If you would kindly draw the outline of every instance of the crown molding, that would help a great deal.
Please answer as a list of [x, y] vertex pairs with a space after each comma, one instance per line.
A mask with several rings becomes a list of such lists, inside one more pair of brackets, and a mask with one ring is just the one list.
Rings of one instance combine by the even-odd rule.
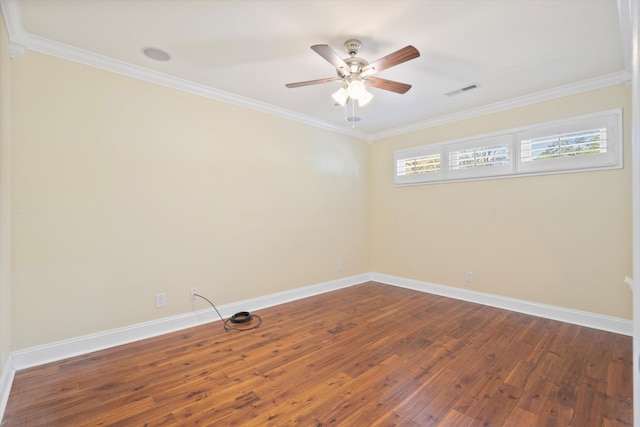
[[451, 114], [441, 116], [406, 126], [396, 128], [381, 132], [376, 133], [369, 136], [370, 140], [377, 140], [421, 130], [445, 124], [459, 121], [524, 106], [606, 87], [621, 84], [628, 84], [632, 75], [626, 70], [616, 72], [554, 88], [515, 98]]
[[64, 44], [25, 32], [26, 48], [31, 50], [127, 76], [208, 98], [268, 114], [353, 137], [364, 139], [371, 143], [383, 138], [400, 135], [444, 124], [476, 117], [553, 99], [610, 86], [630, 82], [630, 73], [625, 70], [511, 99], [475, 108], [372, 134], [350, 129], [272, 105], [158, 72]]
[[257, 111], [306, 124], [312, 126], [363, 139], [367, 137], [365, 133], [346, 128], [302, 114], [249, 98], [212, 88], [208, 86], [172, 76], [92, 52], [61, 43], [43, 37], [26, 33], [27, 49], [53, 56], [134, 78], [197, 95]]
[[23, 28], [21, 16], [17, 0], [0, 0], [0, 7], [7, 32], [9, 41], [9, 52], [12, 59], [22, 55], [27, 52], [27, 35]]
[[619, 24], [620, 30], [622, 54], [624, 63], [625, 70], [631, 73], [632, 65], [632, 29], [631, 6], [631, 0], [617, 0]]
[[178, 78], [81, 49], [26, 32], [23, 27], [19, 6], [17, 0], [0, 0], [0, 7], [7, 29], [11, 58], [17, 57], [31, 50], [134, 78], [234, 105], [287, 119], [342, 134], [367, 140], [368, 134], [353, 129], [349, 129], [335, 124], [252, 99], [216, 89], [183, 79]]
[[[618, 84], [630, 84], [631, 75], [628, 69], [598, 77], [479, 107], [375, 133], [368, 133], [345, 127], [279, 107], [151, 70], [25, 32], [24, 30], [17, 0], [0, 0], [0, 5], [7, 29], [11, 58], [24, 54], [27, 50], [31, 50], [145, 81], [275, 116], [345, 135], [362, 139], [371, 144], [377, 140], [421, 130], [445, 124], [532, 104]], [[630, 43], [629, 19], [630, 19], [628, 0], [618, 0], [618, 6], [625, 67], [629, 54], [624, 43]]]

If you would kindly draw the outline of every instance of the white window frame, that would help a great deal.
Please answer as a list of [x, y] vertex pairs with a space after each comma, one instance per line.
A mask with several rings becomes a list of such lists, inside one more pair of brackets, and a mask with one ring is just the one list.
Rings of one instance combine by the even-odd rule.
[[[439, 146], [424, 146], [394, 152], [394, 173], [396, 185], [408, 185], [429, 182], [439, 182], [443, 181], [443, 171], [445, 159]], [[411, 159], [416, 157], [429, 156], [435, 155], [439, 153], [441, 166], [440, 171], [429, 172], [424, 174], [418, 174], [398, 175], [398, 161], [402, 159]]]
[[[454, 180], [485, 177], [492, 177], [502, 175], [513, 174], [513, 135], [510, 133], [506, 133], [456, 142], [447, 144], [443, 146], [446, 161], [445, 165], [447, 168], [445, 172], [448, 180]], [[471, 150], [491, 147], [497, 145], [503, 145], [507, 146], [509, 153], [509, 163], [503, 165], [485, 166], [479, 167], [479, 166], [460, 169], [451, 168], [450, 157], [453, 153], [466, 150]]]
[[[593, 170], [601, 170], [618, 169], [623, 167], [623, 144], [622, 109], [618, 108], [599, 112], [517, 128], [456, 140], [394, 151], [394, 185], [398, 186], [486, 179], [577, 172]], [[523, 141], [540, 137], [601, 128], [606, 128], [607, 140], [607, 151], [603, 153], [536, 161], [521, 161], [521, 150]], [[500, 144], [509, 144], [509, 164], [502, 164], [458, 169], [450, 168], [448, 156], [456, 151], [493, 146]], [[408, 158], [439, 155], [441, 163], [440, 171], [420, 174], [398, 175], [398, 162]]]
[[536, 138], [570, 133], [585, 130], [605, 128], [607, 137], [607, 152], [598, 154], [592, 154], [584, 156], [568, 157], [536, 161], [518, 162], [519, 170], [525, 173], [578, 170], [616, 166], [622, 159], [622, 144], [617, 144], [612, 141], [622, 140], [622, 135], [621, 115], [613, 114], [595, 114], [587, 115], [568, 120], [549, 122], [545, 124], [517, 132], [517, 139], [522, 147], [522, 141]]

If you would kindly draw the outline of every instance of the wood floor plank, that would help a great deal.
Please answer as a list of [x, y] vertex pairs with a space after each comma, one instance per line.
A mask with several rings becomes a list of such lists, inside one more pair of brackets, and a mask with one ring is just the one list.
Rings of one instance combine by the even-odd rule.
[[577, 426], [588, 425], [590, 420], [597, 419], [601, 420], [604, 419], [604, 411], [607, 399], [606, 392], [606, 384], [587, 377], [581, 384], [577, 393], [576, 405], [574, 410], [575, 414], [571, 421], [571, 425]]
[[625, 399], [632, 395], [633, 382], [632, 373], [632, 364], [631, 360], [614, 360], [609, 363], [607, 373], [607, 393], [610, 397]]
[[633, 426], [633, 403], [631, 399], [622, 399], [607, 397], [604, 410], [603, 426]]
[[558, 385], [554, 385], [551, 390], [544, 405], [543, 414], [554, 419], [559, 423], [569, 425], [573, 415], [577, 401], [577, 390]]
[[512, 411], [507, 418], [504, 423], [504, 427], [512, 427], [535, 426], [538, 421], [538, 417], [537, 415], [517, 407]]
[[517, 406], [519, 408], [538, 415], [544, 413], [544, 408], [554, 386], [552, 382], [548, 380], [532, 376], [525, 386], [523, 394], [519, 400]]
[[461, 426], [632, 426], [632, 338], [620, 335], [373, 282], [367, 283], [261, 310], [262, 326], [248, 331], [225, 331], [220, 321], [16, 372], [2, 426], [187, 426], [196, 425], [235, 426]]

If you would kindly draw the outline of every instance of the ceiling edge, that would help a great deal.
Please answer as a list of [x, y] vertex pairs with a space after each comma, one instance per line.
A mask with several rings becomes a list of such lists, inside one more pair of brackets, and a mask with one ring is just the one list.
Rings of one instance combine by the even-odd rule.
[[[375, 133], [367, 133], [344, 127], [285, 109], [179, 78], [141, 67], [25, 32], [17, 0], [0, 0], [0, 5], [8, 35], [12, 58], [24, 54], [27, 50], [31, 50], [127, 76], [197, 95], [257, 111], [338, 133], [363, 139], [371, 143], [379, 139], [412, 132], [444, 124], [488, 114], [591, 90], [623, 83], [628, 84], [630, 77], [629, 71], [625, 70], [547, 90], [419, 122]], [[618, 4], [621, 23], [625, 20], [625, 0], [619, 0]], [[624, 42], [624, 26], [622, 26], [622, 37]]]
[[520, 107], [531, 104], [545, 101], [589, 91], [619, 84], [625, 84], [629, 82], [631, 76], [629, 72], [625, 70], [620, 71], [597, 77], [542, 91], [471, 109], [438, 117], [406, 126], [399, 127], [369, 135], [369, 142], [381, 139], [417, 131], [432, 127], [489, 114]]
[[632, 22], [630, 8], [631, 10], [631, 0], [617, 0], [618, 16], [619, 20], [622, 51], [623, 58], [626, 70], [630, 72], [632, 68], [631, 64], [632, 62], [632, 48], [631, 50], [632, 42]]
[[287, 119], [350, 136], [366, 139], [368, 135], [362, 132], [317, 119], [266, 103], [213, 88], [187, 80], [182, 79], [91, 52], [35, 35], [26, 33], [27, 49], [35, 51], [130, 77], [212, 99]]
[[13, 58], [17, 57], [25, 53], [27, 49], [26, 36], [23, 26], [20, 11], [16, 0], [0, 0], [0, 9], [2, 13], [9, 41], [10, 57]]
[[27, 50], [31, 50], [87, 65], [123, 75], [143, 80], [160, 85], [261, 112], [323, 129], [367, 140], [368, 134], [347, 127], [343, 127], [302, 114], [244, 97], [211, 88], [207, 86], [171, 76], [91, 52], [60, 43], [29, 33], [24, 30], [19, 7], [17, 0], [0, 0], [0, 9], [2, 13], [9, 41], [10, 57], [15, 58], [24, 54]]

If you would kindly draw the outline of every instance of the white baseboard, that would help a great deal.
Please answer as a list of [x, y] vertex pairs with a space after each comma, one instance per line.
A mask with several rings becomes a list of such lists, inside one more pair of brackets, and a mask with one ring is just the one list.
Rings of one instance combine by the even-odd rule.
[[[27, 368], [68, 358], [152, 337], [220, 320], [213, 308], [193, 312], [120, 328], [20, 350], [13, 352], [13, 367], [16, 371]], [[252, 311], [339, 289], [371, 280], [371, 274], [362, 274], [309, 286], [219, 306], [220, 313], [226, 318], [239, 311]]]
[[[238, 311], [253, 311], [343, 288], [371, 280], [382, 283], [453, 298], [561, 321], [631, 336], [632, 332], [632, 321], [623, 319], [489, 294], [378, 273], [367, 273], [327, 282], [219, 306], [220, 313], [226, 318]], [[19, 370], [124, 344], [160, 335], [219, 320], [219, 318], [212, 308], [102, 332], [13, 352], [12, 369]]]
[[560, 321], [625, 335], [632, 336], [633, 328], [631, 320], [596, 314], [592, 313], [516, 299], [457, 288], [377, 273], [372, 273], [371, 280], [382, 283], [434, 294], [481, 304]]
[[[218, 307], [222, 316], [227, 317], [238, 311], [253, 311], [347, 287], [373, 280], [377, 282], [490, 306], [593, 328], [630, 336], [632, 335], [632, 320], [623, 319], [494, 295], [377, 273], [367, 273], [336, 280], [228, 304]], [[19, 370], [156, 336], [220, 320], [213, 308], [143, 323], [13, 352], [6, 363], [0, 378], [0, 421], [5, 411], [15, 373]]]
[[[626, 335], [632, 335], [632, 321], [628, 320], [510, 298], [377, 273], [367, 273], [336, 280], [228, 304], [218, 307], [221, 313], [225, 318], [239, 311], [253, 311], [347, 287], [372, 280], [382, 283], [486, 305]], [[206, 309], [180, 315], [106, 331], [13, 352], [11, 368], [12, 372], [31, 367], [112, 347], [220, 320], [213, 309]], [[0, 383], [0, 398], [9, 393], [5, 388], [5, 383]], [[2, 380], [8, 382], [10, 388], [12, 378], [6, 379], [4, 370]]]
[[13, 366], [12, 360], [12, 356], [10, 353], [8, 359], [2, 371], [2, 375], [0, 377], [0, 422], [2, 421], [8, 400], [13, 381], [15, 374], [15, 370]]

